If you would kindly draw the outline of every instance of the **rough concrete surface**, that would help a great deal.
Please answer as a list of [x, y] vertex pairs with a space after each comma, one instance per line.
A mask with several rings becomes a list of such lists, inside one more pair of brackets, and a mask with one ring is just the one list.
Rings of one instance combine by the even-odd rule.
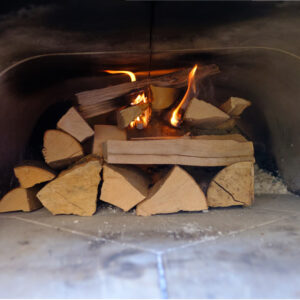
[[300, 298], [300, 270], [298, 262], [300, 258], [300, 202], [298, 196], [288, 195], [262, 195], [256, 197], [254, 206], [250, 208], [231, 208], [210, 210], [206, 213], [184, 213], [146, 217], [138, 217], [132, 213], [123, 213], [119, 209], [101, 205], [94, 217], [52, 216], [47, 210], [42, 209], [32, 213], [9, 213], [0, 215], [0, 297], [9, 298], [104, 298], [252, 298]]

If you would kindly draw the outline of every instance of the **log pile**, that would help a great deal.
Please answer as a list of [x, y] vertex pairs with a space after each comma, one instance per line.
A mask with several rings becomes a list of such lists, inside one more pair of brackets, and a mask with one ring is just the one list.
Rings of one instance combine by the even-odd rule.
[[[28, 212], [44, 207], [53, 214], [73, 214], [81, 216], [91, 216], [97, 211], [97, 204], [101, 201], [117, 207], [126, 212], [135, 208], [137, 216], [148, 216], [159, 214], [175, 213], [181, 211], [202, 211], [212, 207], [249, 206], [253, 203], [254, 187], [254, 154], [253, 143], [240, 134], [212, 134], [217, 131], [223, 129], [229, 130], [236, 126], [236, 120], [251, 103], [241, 98], [231, 97], [218, 108], [207, 101], [196, 98], [196, 94], [190, 99], [186, 110], [182, 116], [182, 128], [178, 129], [166, 124], [168, 112], [176, 106], [182, 94], [181, 88], [185, 89], [190, 69], [183, 69], [166, 75], [107, 87], [102, 89], [82, 92], [76, 95], [79, 106], [72, 106], [56, 124], [56, 128], [46, 130], [44, 134], [42, 152], [45, 162], [25, 161], [15, 167], [14, 172], [19, 184], [0, 200], [0, 212], [23, 211]], [[159, 122], [151, 124], [136, 136], [130, 124], [150, 108], [154, 115], [161, 118]], [[148, 89], [151, 101], [132, 104], [127, 100], [132, 98], [132, 91]], [[114, 111], [116, 120], [112, 123], [93, 123], [90, 118], [104, 114], [109, 111]], [[205, 66], [198, 77], [202, 80], [205, 76], [216, 74], [219, 69], [215, 66]], [[203, 179], [206, 167], [216, 167], [214, 175]], [[192, 166], [201, 170], [198, 177], [186, 170], [184, 166]], [[204, 135], [192, 135], [189, 128], [197, 128], [209, 132]], [[92, 149], [88, 150], [83, 146], [87, 140], [92, 141]], [[150, 128], [156, 128], [152, 133]]]

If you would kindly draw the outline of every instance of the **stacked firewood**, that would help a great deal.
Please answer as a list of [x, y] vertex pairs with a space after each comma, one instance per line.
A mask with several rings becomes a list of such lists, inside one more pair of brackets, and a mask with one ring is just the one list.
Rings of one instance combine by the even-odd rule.
[[[43, 150], [44, 162], [24, 162], [13, 169], [20, 186], [7, 193], [0, 201], [0, 212], [19, 211], [31, 211], [44, 206], [53, 214], [73, 214], [83, 216], [91, 216], [96, 212], [98, 200], [103, 201], [126, 211], [136, 208], [136, 214], [142, 216], [183, 211], [203, 211], [209, 207], [248, 206], [252, 204], [254, 195], [254, 155], [253, 144], [240, 134], [217, 134], [194, 135], [189, 132], [181, 135], [132, 137], [128, 133], [128, 125], [151, 104], [118, 107], [115, 98], [132, 91], [137, 85], [123, 83], [122, 92], [114, 87], [79, 94], [79, 108], [71, 107], [57, 123], [57, 128], [48, 130], [44, 133]], [[241, 98], [232, 97], [218, 108], [205, 101], [194, 98], [190, 101], [182, 120], [186, 127], [207, 130], [229, 130], [234, 128], [236, 120], [251, 103]], [[161, 112], [171, 107], [178, 97], [178, 91], [171, 86], [169, 74], [166, 80], [153, 79], [150, 88], [152, 97], [151, 106], [153, 110]], [[199, 178], [195, 178], [182, 166], [209, 167], [219, 167], [204, 189], [200, 182]], [[98, 110], [107, 112], [116, 109], [116, 125], [96, 124], [92, 130], [88, 119], [100, 114]], [[82, 144], [89, 139], [93, 139], [92, 153], [85, 153]], [[179, 77], [176, 82], [175, 87], [186, 85], [186, 81]], [[135, 82], [144, 89], [146, 82]], [[113, 105], [105, 103], [113, 98]]]

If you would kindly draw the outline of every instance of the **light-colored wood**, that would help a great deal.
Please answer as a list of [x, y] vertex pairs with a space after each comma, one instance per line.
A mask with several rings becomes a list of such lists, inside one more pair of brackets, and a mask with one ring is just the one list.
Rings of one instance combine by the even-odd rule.
[[21, 187], [25, 188], [29, 188], [35, 186], [35, 185], [40, 183], [49, 181], [55, 178], [56, 174], [55, 172], [50, 169], [45, 165], [35, 161], [27, 161], [19, 165], [14, 168], [14, 173], [17, 178], [19, 182]]
[[82, 164], [92, 161], [98, 161], [102, 166], [102, 161], [100, 157], [96, 155], [92, 154], [88, 154], [90, 155], [85, 156], [79, 160], [74, 163], [73, 165], [69, 166], [70, 167], [66, 169], [61, 171], [58, 176], [59, 177], [64, 176], [66, 174], [71, 172], [75, 169], [79, 167], [81, 167]]
[[60, 169], [66, 167], [70, 165], [77, 160], [84, 156], [83, 150], [81, 144], [74, 138], [68, 134], [62, 131], [58, 130], [47, 130], [44, 135], [44, 146], [43, 151], [44, 158], [46, 162], [51, 168], [56, 169]]
[[251, 105], [251, 102], [242, 98], [234, 97], [230, 97], [227, 101], [220, 106], [220, 109], [225, 112], [229, 115], [233, 117], [235, 117], [240, 116], [245, 109]]
[[95, 133], [94, 136], [93, 147], [93, 151], [92, 149], [93, 154], [100, 155], [98, 156], [103, 157], [103, 150], [102, 144], [108, 140], [126, 140], [127, 138], [126, 131], [118, 128], [117, 126], [111, 125], [95, 125], [94, 128]]
[[161, 164], [180, 165], [193, 166], [210, 167], [225, 166], [230, 165], [234, 163], [244, 161], [255, 162], [254, 156], [233, 156], [233, 157], [205, 158], [188, 156], [172, 155], [132, 155], [124, 154], [126, 155], [118, 154], [109, 154], [105, 161], [111, 164], [143, 164], [152, 165]]
[[97, 195], [98, 191], [98, 186], [100, 182], [100, 172], [102, 168], [100, 162], [93, 160], [75, 167], [64, 175], [59, 177], [47, 184], [44, 188], [40, 190], [37, 196], [45, 207], [53, 214], [72, 214], [82, 216], [90, 216], [94, 214], [96, 210]]
[[236, 123], [236, 119], [235, 118], [231, 118], [227, 120], [214, 127], [214, 129], [227, 130], [231, 130], [235, 127]]
[[116, 206], [120, 208], [125, 211], [128, 211], [135, 206], [140, 202], [145, 199], [147, 195], [150, 182], [149, 178], [138, 169], [131, 166], [114, 166], [105, 164], [103, 167], [103, 183], [100, 198], [101, 200]]
[[196, 125], [201, 128], [209, 128], [214, 127], [224, 122], [231, 117], [218, 108], [207, 102], [196, 98], [193, 98], [190, 103], [184, 115], [184, 121], [192, 125]]
[[205, 135], [195, 136], [191, 136], [192, 139], [211, 140], [231, 140], [239, 142], [246, 142], [248, 141], [243, 135], [239, 134], [226, 134], [224, 135]]
[[174, 88], [167, 87], [163, 87], [152, 85], [150, 85], [151, 95], [152, 95], [151, 102], [151, 106], [153, 110], [153, 111], [157, 111], [165, 109], [169, 107], [178, 99], [179, 91], [178, 89]]
[[208, 188], [207, 194], [207, 198], [208, 206], [213, 207], [223, 207], [234, 206], [238, 205], [249, 206], [253, 203], [254, 195], [254, 170], [253, 163], [249, 162], [240, 162], [231, 165], [225, 168], [218, 173], [213, 179], [210, 184]]
[[135, 106], [130, 106], [126, 108], [119, 110], [116, 112], [117, 120], [118, 127], [122, 129], [128, 127], [132, 121], [133, 121], [139, 116], [147, 109], [149, 105], [146, 103], [141, 103], [143, 104], [133, 105]]
[[232, 139], [228, 140], [218, 139], [213, 140], [209, 139], [180, 139], [158, 140], [121, 141], [108, 141], [103, 144], [103, 152], [105, 161], [114, 164], [176, 164], [200, 166], [223, 166], [231, 164], [235, 162], [244, 161], [254, 161], [254, 152], [252, 142], [240, 142]]
[[88, 138], [92, 136], [93, 136], [94, 132], [90, 126], [88, 124], [81, 116], [74, 107], [71, 107], [63, 117], [59, 120], [57, 124], [57, 128], [62, 130], [69, 134], [79, 141], [80, 142], [82, 142]]
[[167, 175], [156, 183], [150, 190], [147, 198], [139, 204], [137, 205], [136, 214], [140, 216], [148, 216], [156, 214], [173, 213], [180, 211], [200, 211], [208, 208], [205, 195], [191, 176], [184, 170], [178, 166], [174, 166]]
[[[154, 85], [166, 87], [183, 87], [187, 85], [188, 75], [191, 69], [182, 69], [182, 70], [161, 76], [149, 78], [142, 80], [138, 80], [134, 82], [130, 82], [95, 90], [91, 90], [78, 93], [76, 96], [79, 106], [79, 110], [84, 118], [89, 118], [112, 111], [120, 107], [120, 99], [116, 99], [119, 97], [129, 93], [134, 90], [143, 89], [152, 84]], [[204, 66], [201, 66], [201, 72], [198, 72], [197, 81], [199, 81], [206, 77], [219, 73], [219, 68], [215, 65], [208, 65]]]
[[38, 209], [42, 207], [41, 203], [36, 196], [37, 193], [39, 189], [38, 187], [34, 187], [27, 189], [20, 187], [18, 187], [8, 192], [0, 201], [0, 212], [5, 212], [20, 211], [29, 212]]

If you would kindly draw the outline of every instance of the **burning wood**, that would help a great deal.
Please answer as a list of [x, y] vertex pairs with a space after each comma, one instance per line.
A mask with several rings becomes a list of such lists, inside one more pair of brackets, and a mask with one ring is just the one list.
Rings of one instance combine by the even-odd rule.
[[[20, 210], [28, 211], [39, 208], [41, 204], [35, 196], [39, 188], [38, 183], [50, 181], [38, 192], [37, 196], [46, 208], [54, 214], [74, 214], [84, 216], [92, 216], [96, 210], [97, 194], [104, 201], [127, 211], [135, 207], [137, 215], [147, 216], [160, 213], [171, 213], [179, 211], [200, 211], [211, 207], [241, 205], [250, 205], [253, 200], [253, 172], [254, 152], [252, 143], [239, 134], [223, 135], [212, 135], [214, 131], [235, 127], [235, 120], [251, 103], [244, 99], [232, 97], [219, 108], [203, 100], [197, 99], [199, 81], [208, 76], [218, 73], [220, 69], [216, 65], [196, 66], [192, 69], [184, 69], [167, 74], [165, 70], [151, 71], [159, 76], [137, 81], [135, 74], [129, 71], [105, 70], [112, 74], [120, 73], [130, 76], [131, 82], [76, 94], [81, 114], [73, 107], [59, 120], [56, 127], [62, 130], [47, 130], [44, 135], [44, 146], [43, 153], [46, 163], [54, 169], [64, 169], [55, 179], [55, 173], [45, 168], [26, 164], [15, 167], [15, 174], [21, 186], [11, 191], [0, 200], [0, 212]], [[202, 167], [201, 179], [198, 183], [178, 165], [220, 167], [226, 166], [218, 174], [219, 168], [209, 173]], [[115, 111], [110, 121], [98, 121], [98, 123], [107, 123], [115, 125], [99, 124], [94, 120], [94, 131], [90, 128], [92, 120], [84, 120], [108, 112]], [[94, 134], [92, 154], [83, 157], [84, 153], [81, 143]], [[145, 170], [153, 169], [151, 186], [148, 190], [150, 182], [148, 177], [136, 167], [131, 165], [143, 165]], [[181, 91], [175, 88], [187, 86], [183, 99], [177, 99]], [[195, 136], [194, 128], [210, 135]], [[119, 96], [126, 96], [127, 100], [121, 100]], [[165, 172], [158, 172], [159, 168], [164, 168]]]
[[[136, 124], [138, 127], [138, 122], [141, 121], [143, 125], [144, 126], [142, 127], [147, 126], [147, 122], [149, 118], [145, 118], [145, 110], [149, 109], [149, 104], [147, 103], [143, 103], [143, 102], [136, 105], [131, 106], [117, 111], [117, 123], [119, 128], [125, 128], [129, 126], [134, 127]], [[144, 117], [145, 121], [143, 122]]]
[[[183, 117], [186, 110], [191, 100], [192, 99], [197, 96], [198, 91], [197, 90], [197, 84], [199, 80], [211, 75], [215, 74], [219, 72], [219, 70], [216, 65], [206, 66], [202, 66], [198, 67], [196, 64], [189, 74], [188, 79], [188, 87], [184, 96], [178, 105], [171, 113], [170, 124], [175, 127], [178, 127], [181, 123], [183, 121]], [[199, 74], [198, 76], [197, 74], [197, 69]]]
[[118, 109], [120, 105], [124, 105], [126, 103], [120, 101], [118, 98], [131, 92], [135, 90], [145, 90], [145, 88], [152, 84], [161, 86], [172, 87], [184, 87], [187, 83], [187, 76], [190, 69], [183, 69], [173, 73], [142, 80], [125, 83], [120, 84], [100, 89], [87, 91], [76, 94], [77, 101], [79, 105], [79, 110], [84, 118], [89, 118], [109, 112]]

